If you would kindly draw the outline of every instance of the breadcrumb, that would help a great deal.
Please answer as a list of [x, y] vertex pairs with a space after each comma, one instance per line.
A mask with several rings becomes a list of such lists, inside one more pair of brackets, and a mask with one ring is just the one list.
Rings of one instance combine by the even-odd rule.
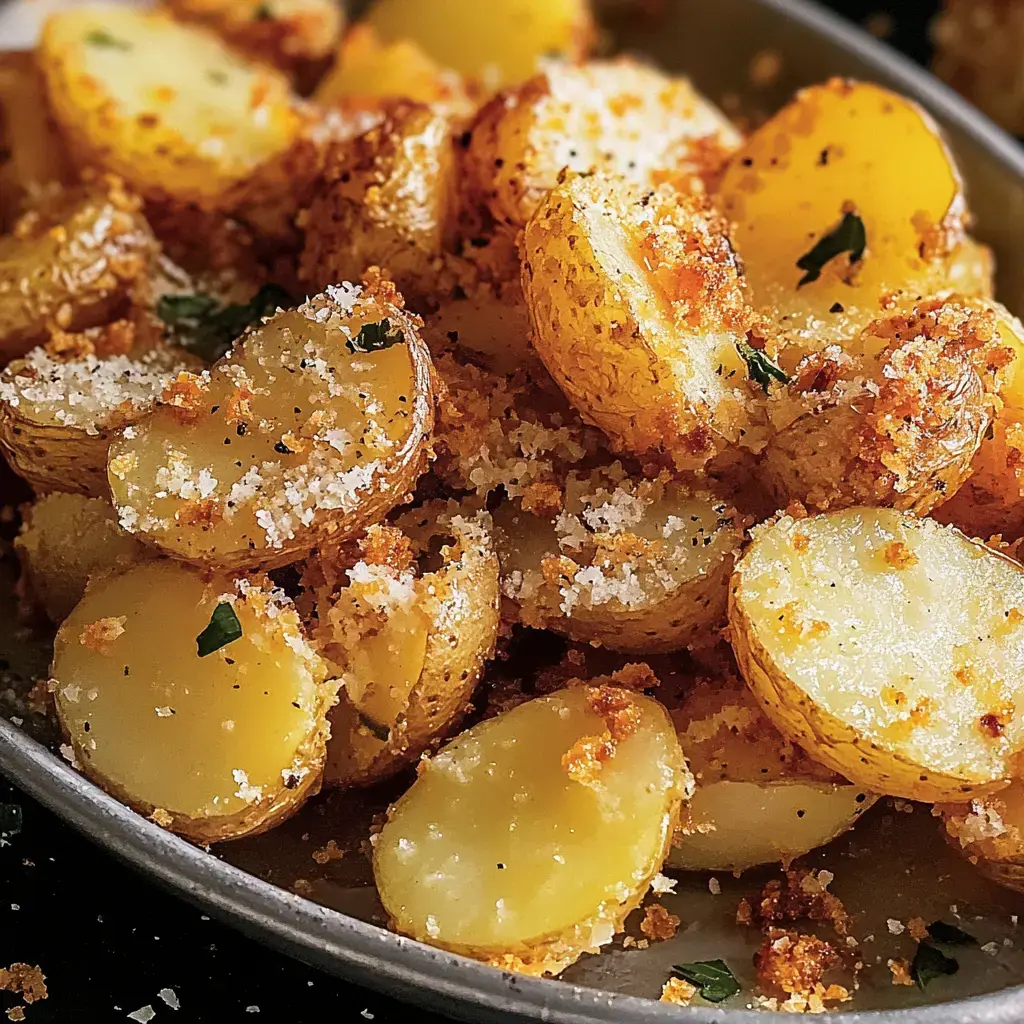
[[887, 964], [892, 976], [892, 984], [900, 986], [913, 986], [915, 983], [910, 973], [910, 964], [905, 958], [891, 958], [887, 960]]
[[20, 962], [10, 964], [9, 968], [0, 968], [0, 991], [7, 991], [19, 996], [28, 1004], [47, 998], [47, 988], [44, 975], [39, 967]]
[[660, 1002], [669, 1003], [682, 1006], [687, 1006], [698, 991], [697, 987], [682, 978], [671, 977], [663, 985]]
[[664, 941], [674, 937], [681, 922], [678, 916], [669, 912], [665, 907], [656, 903], [646, 906], [645, 915], [640, 925], [640, 931], [652, 941]]
[[80, 634], [79, 642], [89, 649], [101, 654], [107, 654], [114, 643], [125, 631], [126, 616], [102, 618], [86, 625]]

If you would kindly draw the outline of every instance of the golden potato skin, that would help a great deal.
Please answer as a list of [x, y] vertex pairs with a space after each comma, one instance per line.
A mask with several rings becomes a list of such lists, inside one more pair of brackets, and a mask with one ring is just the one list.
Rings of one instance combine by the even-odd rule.
[[119, 528], [114, 510], [107, 499], [54, 491], [40, 498], [25, 511], [21, 528], [14, 544], [22, 572], [19, 585], [22, 594], [54, 623], [63, 621], [82, 597], [91, 577], [125, 570], [151, 557], [150, 551]]
[[285, 77], [268, 66], [248, 63], [207, 31], [174, 21], [166, 12], [109, 7], [78, 7], [51, 15], [44, 26], [38, 51], [53, 112], [75, 160], [118, 173], [146, 198], [170, 197], [206, 208], [222, 208], [229, 203], [231, 190], [290, 147], [303, 124]]
[[997, 370], [1005, 357], [995, 330], [995, 319], [987, 310], [954, 301], [943, 303], [936, 300], [878, 320], [864, 329], [857, 344], [864, 354], [862, 359], [845, 359], [838, 349], [807, 357], [798, 367], [789, 386], [776, 392], [769, 403], [769, 418], [779, 426], [763, 452], [760, 472], [782, 508], [794, 500], [818, 510], [859, 505], [889, 506], [925, 514], [951, 497], [971, 474], [974, 458], [992, 424]]
[[442, 258], [450, 232], [449, 219], [455, 203], [456, 186], [451, 119], [425, 105], [400, 102], [389, 106], [382, 122], [355, 140], [341, 143], [328, 150], [325, 169], [311, 204], [299, 220], [306, 234], [299, 272], [313, 289], [339, 281], [360, 279], [371, 265], [383, 267], [405, 297], [410, 300], [437, 290]]
[[513, 89], [498, 94], [481, 109], [469, 130], [465, 161], [469, 189], [481, 197], [497, 223], [519, 228], [526, 224], [548, 191], [556, 186], [562, 169], [584, 173], [594, 170], [621, 175], [640, 186], [651, 187], [665, 181], [688, 187], [690, 178], [713, 174], [739, 141], [739, 135], [723, 115], [699, 95], [685, 79], [671, 77], [627, 58], [578, 66], [553, 65]]
[[[464, 519], [456, 502], [433, 501], [398, 517], [395, 529], [405, 530], [415, 558], [424, 559], [437, 543], [442, 543], [440, 568], [397, 573], [398, 583], [412, 587], [416, 623], [411, 632], [424, 631], [421, 648], [410, 663], [419, 671], [404, 699], [397, 693], [399, 681], [390, 663], [349, 661], [344, 635], [352, 628], [351, 620], [335, 623], [331, 598], [319, 600], [319, 638], [324, 656], [338, 664], [343, 681], [347, 670], [357, 671], [364, 664], [376, 673], [369, 682], [370, 689], [386, 678], [401, 708], [384, 722], [374, 718], [372, 702], [363, 714], [344, 685], [329, 716], [332, 732], [324, 775], [324, 785], [346, 788], [371, 784], [394, 775], [454, 729], [464, 716], [486, 663], [493, 654], [499, 626], [498, 564], [491, 540], [488, 517], [467, 512]], [[378, 635], [392, 638], [391, 643], [416, 645], [420, 636], [410, 635], [401, 621], [392, 635], [390, 615]], [[363, 605], [368, 636], [376, 631]], [[365, 649], [364, 639], [354, 644]], [[338, 611], [353, 610], [341, 604]]]
[[[260, 833], [290, 816], [319, 786], [327, 734], [326, 715], [336, 688], [323, 663], [304, 639], [294, 607], [266, 578], [233, 580], [229, 577], [205, 576], [176, 562], [161, 559], [94, 582], [57, 634], [53, 667], [57, 713], [80, 770], [105, 790], [157, 823], [196, 842], [208, 843]], [[209, 625], [216, 607], [230, 603], [242, 635], [202, 656], [197, 638]]]
[[741, 284], [740, 271], [726, 235], [726, 225], [697, 197], [679, 195], [666, 187], [651, 193], [599, 175], [568, 178], [548, 194], [524, 231], [522, 281], [533, 328], [533, 343], [551, 374], [584, 419], [601, 428], [618, 446], [635, 453], [665, 453], [679, 469], [700, 469], [728, 443], [753, 439], [746, 368], [737, 348], [751, 324]]
[[158, 249], [135, 196], [126, 191], [118, 178], [104, 176], [66, 190], [44, 194], [36, 205], [21, 216], [12, 233], [0, 238], [0, 364], [24, 354], [53, 328], [76, 331], [106, 322], [125, 310], [133, 297], [143, 291]]

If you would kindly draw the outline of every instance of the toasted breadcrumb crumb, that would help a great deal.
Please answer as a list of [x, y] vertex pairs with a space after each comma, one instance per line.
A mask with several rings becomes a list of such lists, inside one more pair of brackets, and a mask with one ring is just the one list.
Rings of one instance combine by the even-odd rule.
[[25, 1020], [25, 1009], [21, 1006], [16, 1006], [8, 1009], [6, 1012], [8, 1019], [13, 1022], [20, 1022]]
[[663, 985], [660, 1002], [669, 1003], [682, 1006], [687, 1006], [698, 991], [697, 987], [685, 980], [677, 977], [671, 977]]
[[606, 732], [601, 736], [583, 736], [562, 757], [561, 762], [562, 768], [571, 779], [584, 785], [592, 785], [597, 781], [604, 761], [613, 757], [615, 753], [615, 746], [610, 733]]
[[28, 1004], [47, 998], [47, 988], [44, 975], [39, 967], [21, 962], [14, 962], [7, 968], [0, 968], [0, 991], [7, 991], [19, 996]]
[[163, 808], [158, 807], [149, 815], [149, 819], [162, 828], [169, 828], [173, 822], [173, 818], [171, 814]]
[[915, 941], [920, 942], [927, 940], [929, 935], [926, 923], [922, 917], [913, 917], [907, 921], [907, 931]]
[[815, 936], [790, 930], [772, 928], [767, 934], [763, 944], [754, 957], [758, 985], [767, 992], [794, 994], [809, 997], [822, 982], [826, 972], [840, 965], [840, 957], [831, 944]]
[[809, 920], [831, 924], [839, 936], [849, 935], [850, 919], [840, 899], [826, 890], [833, 877], [828, 871], [813, 872], [806, 868], [787, 870], [784, 882], [776, 879], [769, 880], [763, 888], [759, 898], [752, 902], [745, 901], [749, 907], [749, 921], [769, 928], [782, 923]]
[[674, 937], [681, 922], [678, 916], [669, 912], [665, 907], [656, 903], [646, 907], [644, 917], [640, 925], [640, 931], [652, 941], [664, 941]]
[[317, 864], [324, 865], [331, 861], [341, 859], [344, 855], [344, 851], [339, 848], [335, 840], [331, 839], [323, 846], [313, 851], [312, 857]]
[[114, 643], [125, 631], [124, 625], [127, 620], [126, 616], [102, 618], [86, 625], [80, 634], [79, 641], [84, 647], [101, 654], [107, 654]]
[[902, 541], [892, 541], [884, 548], [883, 555], [886, 563], [896, 569], [902, 569], [909, 568], [917, 564], [919, 560], [917, 555], [913, 552]]
[[910, 973], [910, 964], [905, 958], [891, 958], [887, 960], [887, 965], [892, 976], [892, 984], [900, 986], [913, 986], [915, 983]]

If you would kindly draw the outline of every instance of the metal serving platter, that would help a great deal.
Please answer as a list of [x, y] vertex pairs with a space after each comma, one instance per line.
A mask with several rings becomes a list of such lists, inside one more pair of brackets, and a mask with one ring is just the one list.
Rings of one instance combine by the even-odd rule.
[[[556, 981], [523, 978], [439, 951], [386, 931], [364, 859], [354, 854], [319, 867], [309, 854], [330, 837], [352, 850], [390, 794], [378, 792], [362, 805], [324, 796], [274, 833], [204, 852], [129, 811], [79, 775], [48, 747], [8, 720], [12, 709], [0, 707], [0, 770], [63, 819], [139, 871], [257, 939], [329, 972], [468, 1022], [548, 1021], [552, 1024], [581, 1024], [677, 1021], [747, 1024], [766, 1019], [746, 1008], [750, 997], [737, 997], [723, 1008], [682, 1008], [655, 1002], [672, 962], [724, 956], [748, 983], [755, 940], [731, 924], [738, 895], [756, 892], [767, 873], [720, 879], [721, 895], [710, 894], [708, 876], [681, 877], [678, 895], [662, 899], [686, 924], [675, 939], [640, 952], [617, 947], [599, 957], [587, 957]], [[644, 5], [611, 2], [606, 10], [610, 41], [616, 49], [644, 53], [670, 69], [688, 73], [709, 97], [754, 116], [777, 108], [796, 88], [837, 74], [875, 80], [911, 96], [928, 108], [945, 130], [965, 173], [978, 236], [996, 248], [1001, 299], [1018, 312], [1024, 312], [1024, 150], [956, 95], [898, 54], [806, 0], [650, 0]], [[854, 911], [867, 958], [874, 966], [853, 1004], [859, 1010], [831, 1015], [838, 1024], [1015, 1024], [1024, 1020], [1024, 933], [1017, 949], [1016, 920], [1024, 921], [1024, 898], [989, 884], [941, 843], [937, 825], [920, 805], [911, 814], [884, 801], [857, 829], [807, 860], [836, 873], [834, 888]], [[893, 936], [886, 922], [921, 915], [927, 920], [950, 916], [989, 947], [962, 952], [960, 975], [934, 983], [926, 994], [888, 984], [887, 956], [906, 956], [914, 947], [907, 936]], [[0, 700], [13, 675], [27, 681], [45, 672], [45, 652], [14, 623], [11, 577], [0, 575], [0, 655], [10, 662], [9, 678], [0, 680]], [[768, 86], [753, 86], [747, 73], [752, 59], [766, 49], [782, 57], [781, 74]], [[0, 474], [0, 493], [9, 502], [9, 482]], [[0, 30], [0, 49], [16, 43]]]

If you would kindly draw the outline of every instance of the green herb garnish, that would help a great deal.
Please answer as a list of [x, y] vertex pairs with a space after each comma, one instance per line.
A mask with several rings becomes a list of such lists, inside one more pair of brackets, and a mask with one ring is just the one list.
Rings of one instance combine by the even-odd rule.
[[253, 20], [260, 21], [272, 20], [274, 18], [274, 14], [269, 4], [267, 3], [262, 3], [255, 9], [253, 16]]
[[698, 987], [702, 998], [709, 1002], [718, 1003], [740, 992], [740, 986], [730, 969], [722, 959], [696, 962], [673, 965], [672, 970], [685, 980]]
[[940, 920], [938, 920], [927, 926], [928, 935], [933, 941], [941, 944], [966, 946], [978, 944], [978, 940], [973, 936], [957, 927]]
[[812, 248], [797, 261], [796, 266], [806, 272], [796, 286], [799, 288], [818, 279], [825, 265], [834, 258], [845, 252], [849, 252], [849, 261], [851, 265], [862, 261], [867, 243], [865, 226], [859, 215], [851, 212], [846, 212], [837, 226], [820, 238]]
[[182, 346], [210, 362], [216, 361], [230, 349], [233, 342], [249, 327], [260, 322], [263, 317], [270, 315], [279, 307], [288, 308], [294, 304], [291, 296], [277, 284], [263, 285], [248, 303], [223, 306], [215, 297], [200, 293], [161, 296], [156, 305], [156, 313], [171, 329]]
[[763, 350], [755, 348], [747, 342], [742, 341], [738, 343], [738, 349], [747, 365], [749, 378], [763, 388], [764, 392], [768, 393], [770, 384], [773, 380], [783, 384], [788, 383], [790, 378], [770, 358]]
[[382, 742], [386, 742], [390, 739], [391, 731], [389, 727], [381, 723], [357, 709], [356, 714], [361, 724], [376, 738]]
[[198, 654], [200, 658], [205, 657], [241, 638], [243, 634], [242, 628], [237, 616], [231, 604], [226, 602], [222, 602], [217, 605], [212, 614], [209, 624], [196, 638]]
[[129, 51], [133, 48], [130, 44], [113, 36], [104, 29], [94, 29], [85, 36], [85, 41], [90, 45], [124, 51]]
[[22, 831], [23, 821], [23, 814], [21, 805], [13, 803], [0, 803], [0, 835], [16, 835]]
[[954, 958], [948, 957], [932, 943], [925, 941], [919, 943], [914, 957], [910, 967], [910, 975], [919, 988], [923, 990], [931, 981], [937, 978], [956, 974], [959, 969], [959, 962]]
[[369, 323], [362, 326], [355, 338], [345, 342], [351, 353], [367, 353], [386, 349], [404, 340], [400, 332], [392, 329], [389, 319], [385, 318], [378, 323]]

